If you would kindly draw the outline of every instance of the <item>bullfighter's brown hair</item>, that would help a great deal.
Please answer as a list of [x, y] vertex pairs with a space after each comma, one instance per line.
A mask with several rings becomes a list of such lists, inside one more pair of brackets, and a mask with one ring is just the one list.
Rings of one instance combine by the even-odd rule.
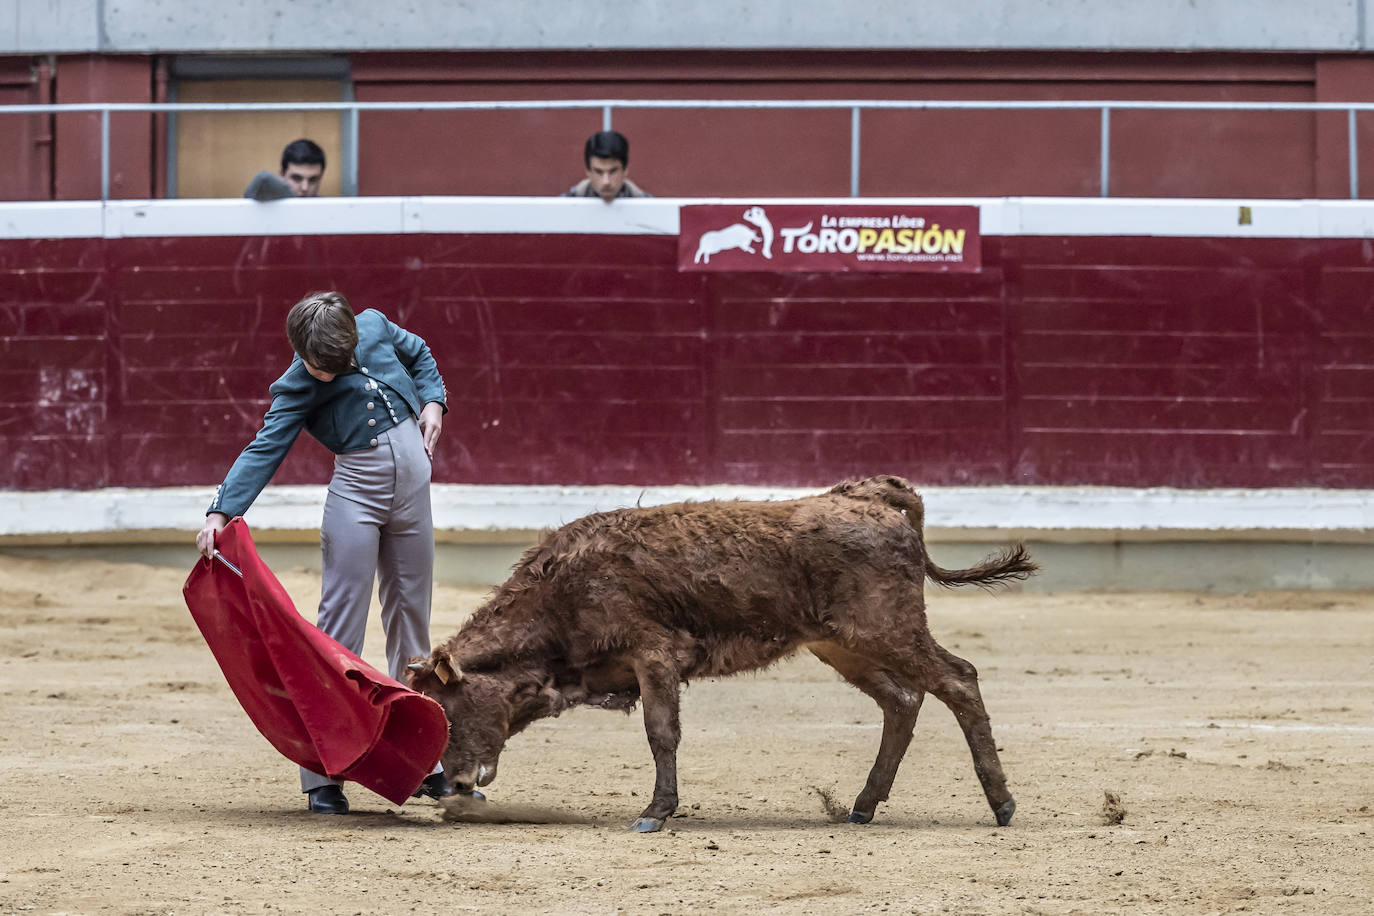
[[305, 361], [319, 370], [336, 374], [346, 372], [351, 368], [354, 351], [358, 344], [356, 321], [348, 302], [340, 293], [330, 291], [312, 293], [295, 304], [288, 313], [286, 324], [288, 338], [294, 351]]

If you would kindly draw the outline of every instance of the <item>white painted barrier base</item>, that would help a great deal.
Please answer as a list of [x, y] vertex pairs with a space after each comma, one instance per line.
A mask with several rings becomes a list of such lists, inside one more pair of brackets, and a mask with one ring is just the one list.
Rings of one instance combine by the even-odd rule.
[[[1096, 488], [938, 487], [922, 489], [927, 515], [927, 540], [935, 561], [949, 569], [967, 565], [1012, 539], [1027, 541], [1043, 572], [1024, 587], [1028, 592], [1198, 589], [1229, 592], [1268, 589], [1374, 589], [1374, 491], [1305, 489], [1211, 490]], [[653, 505], [690, 499], [781, 499], [818, 492], [820, 488], [700, 487], [525, 487], [436, 485], [433, 490], [439, 581], [485, 587], [505, 580], [511, 566], [540, 533], [591, 512], [633, 505]], [[0, 552], [34, 556], [89, 556], [187, 567], [195, 562], [193, 538], [213, 488], [190, 487], [138, 490], [0, 492]], [[266, 489], [246, 517], [267, 561], [274, 567], [319, 569], [318, 528], [325, 492], [323, 486], [281, 486]]]
[[[1068, 542], [1191, 540], [1248, 540], [1374, 543], [1374, 491], [1315, 489], [1204, 490], [1003, 486], [921, 488], [931, 540], [977, 540], [1015, 538]], [[822, 488], [782, 488], [733, 486], [577, 487], [435, 485], [432, 492], [437, 539], [443, 542], [525, 542], [540, 530], [556, 527], [589, 513], [636, 505], [656, 505], [687, 500], [740, 499], [785, 499], [820, 492]], [[0, 491], [0, 545], [158, 542], [179, 540], [198, 528], [214, 489], [207, 487], [73, 491]], [[317, 531], [325, 494], [324, 486], [277, 486], [267, 488], [245, 516], [257, 538], [287, 542]]]

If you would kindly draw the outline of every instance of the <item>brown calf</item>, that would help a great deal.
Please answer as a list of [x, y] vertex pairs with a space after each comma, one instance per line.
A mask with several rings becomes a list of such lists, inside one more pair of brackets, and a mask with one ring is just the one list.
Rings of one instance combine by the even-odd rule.
[[973, 665], [945, 651], [928, 633], [922, 587], [925, 577], [945, 586], [974, 584], [986, 587], [1032, 575], [1037, 569], [1019, 543], [969, 570], [941, 570], [925, 553], [921, 498], [899, 477], [877, 477], [839, 485], [826, 493], [792, 501], [687, 503], [593, 514], [553, 531], [525, 554], [512, 575], [448, 642], [411, 666], [411, 685], [442, 703], [452, 726], [443, 769], [461, 791], [492, 781], [506, 740], [536, 720], [580, 704], [628, 711], [642, 698], [645, 727], [657, 770], [652, 801], [631, 827], [640, 832], [658, 831], [678, 805], [679, 685], [693, 678], [721, 676], [761, 668], [804, 646], [879, 704], [885, 717], [879, 753], [849, 819], [866, 824], [889, 792], [927, 691], [950, 707], [966, 735], [979, 779], [999, 825], [1007, 825], [1016, 807], [1004, 779]]

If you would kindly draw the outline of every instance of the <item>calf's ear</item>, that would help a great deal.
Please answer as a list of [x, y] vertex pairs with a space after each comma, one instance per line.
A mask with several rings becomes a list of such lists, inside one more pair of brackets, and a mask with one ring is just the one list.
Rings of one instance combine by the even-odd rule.
[[446, 685], [450, 683], [459, 681], [464, 677], [459, 665], [446, 655], [438, 657], [435, 661], [434, 672], [441, 682]]

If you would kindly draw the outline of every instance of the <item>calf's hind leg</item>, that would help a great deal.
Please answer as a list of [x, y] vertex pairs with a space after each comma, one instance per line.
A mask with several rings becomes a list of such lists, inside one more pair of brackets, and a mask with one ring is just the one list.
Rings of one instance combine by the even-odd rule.
[[648, 740], [655, 763], [656, 775], [653, 796], [649, 804], [631, 826], [634, 832], [658, 832], [678, 805], [676, 753], [680, 740], [679, 701], [680, 675], [675, 666], [661, 658], [649, 657], [635, 660], [634, 666], [643, 705], [643, 717]]
[[915, 689], [935, 696], [950, 708], [963, 731], [971, 752], [976, 773], [999, 826], [1007, 826], [1017, 806], [1007, 788], [987, 714], [979, 690], [976, 669], [972, 664], [946, 651], [927, 634], [899, 634], [888, 631], [881, 642], [866, 640], [846, 645], [849, 650], [868, 659], [876, 670], [888, 669], [903, 682], [910, 680]]
[[830, 643], [818, 643], [807, 646], [811, 652], [842, 675], [845, 679], [875, 700], [884, 713], [884, 723], [880, 747], [864, 788], [857, 797], [849, 816], [849, 822], [867, 824], [873, 819], [877, 804], [888, 799], [890, 790], [902, 759], [909, 746], [923, 698], [922, 691], [902, 686], [889, 672], [875, 665], [873, 661]]
[[1005, 779], [978, 684], [976, 668], [969, 662], [952, 654], [929, 638], [926, 650], [919, 656], [922, 660], [918, 675], [918, 683], [950, 708], [964, 733], [971, 752], [976, 773], [999, 826], [1007, 826], [1017, 806], [1006, 786]]

